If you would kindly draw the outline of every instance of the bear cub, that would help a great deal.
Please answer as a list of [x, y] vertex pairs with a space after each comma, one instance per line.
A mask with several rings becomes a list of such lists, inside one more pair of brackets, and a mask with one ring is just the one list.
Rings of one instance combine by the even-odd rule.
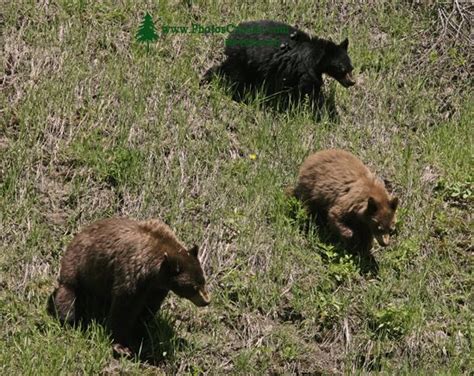
[[315, 109], [319, 109], [324, 101], [321, 92], [323, 84], [322, 74], [326, 74], [334, 78], [346, 88], [355, 84], [352, 74], [353, 68], [347, 52], [348, 46], [348, 39], [336, 44], [328, 40], [312, 37], [296, 28], [284, 23], [266, 20], [241, 22], [229, 35], [226, 41], [225, 53], [226, 58], [223, 63], [210, 69], [205, 73], [202, 82], [209, 82], [216, 75], [223, 76], [232, 85], [234, 100], [243, 100], [247, 93], [262, 90], [266, 96], [279, 101], [285, 108], [292, 101], [298, 101], [308, 96], [311, 104]]
[[159, 309], [168, 292], [172, 291], [181, 297], [188, 299], [198, 306], [206, 306], [211, 302], [206, 289], [205, 278], [198, 257], [198, 246], [188, 249], [179, 241], [169, 227], [159, 220], [138, 221], [122, 218], [100, 220], [87, 227], [75, 236], [67, 248], [62, 258], [58, 286], [51, 296], [49, 302], [49, 312], [57, 316], [62, 323], [74, 324], [86, 318], [85, 306], [91, 302], [96, 305], [101, 305], [102, 313], [96, 318], [106, 318], [110, 329], [116, 353], [128, 355], [132, 353], [129, 346], [138, 324], [152, 318]]
[[335, 149], [330, 149], [317, 152], [309, 156], [303, 163], [300, 169], [297, 183], [292, 192], [294, 196], [302, 202], [310, 214], [315, 214], [329, 225], [330, 229], [343, 240], [346, 246], [368, 252], [372, 247], [374, 237], [381, 246], [388, 246], [390, 239], [390, 234], [394, 231], [395, 223], [395, 213], [399, 201], [397, 197], [390, 197], [383, 183], [357, 158], [352, 154], [346, 151]]

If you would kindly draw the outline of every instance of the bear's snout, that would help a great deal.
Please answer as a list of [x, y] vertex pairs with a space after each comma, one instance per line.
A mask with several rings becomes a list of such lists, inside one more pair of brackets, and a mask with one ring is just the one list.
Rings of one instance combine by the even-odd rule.
[[190, 299], [196, 306], [203, 307], [209, 305], [211, 300], [209, 294], [205, 288], [198, 290], [198, 293], [191, 297]]
[[342, 79], [338, 80], [343, 86], [347, 88], [356, 84], [356, 82], [352, 74], [353, 73], [346, 73]]
[[381, 235], [376, 235], [376, 239], [380, 246], [384, 247], [389, 245], [390, 241], [390, 235], [388, 234], [379, 234]]

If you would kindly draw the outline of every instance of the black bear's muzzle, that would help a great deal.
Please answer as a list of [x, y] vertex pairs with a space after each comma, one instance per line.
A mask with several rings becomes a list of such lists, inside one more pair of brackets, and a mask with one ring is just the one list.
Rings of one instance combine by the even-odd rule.
[[342, 84], [343, 86], [347, 88], [356, 84], [356, 82], [352, 75], [352, 73], [347, 73], [340, 79], [338, 79], [338, 82]]
[[200, 290], [199, 289], [198, 293], [188, 299], [195, 304], [195, 305], [201, 307], [209, 305], [210, 301], [210, 297], [206, 289], [205, 288]]

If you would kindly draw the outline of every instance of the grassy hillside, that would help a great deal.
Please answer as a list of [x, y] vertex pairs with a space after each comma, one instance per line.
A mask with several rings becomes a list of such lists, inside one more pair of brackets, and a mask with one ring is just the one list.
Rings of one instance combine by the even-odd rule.
[[[0, 374], [7, 375], [91, 374], [123, 372], [133, 374], [368, 374], [468, 374], [474, 367], [472, 356], [474, 335], [472, 218], [473, 200], [473, 125], [472, 45], [468, 38], [474, 8], [466, 3], [415, 5], [407, 1], [348, 5], [343, 1], [300, 2], [296, 5], [187, 1], [106, 1], [19, 1], [3, 1], [0, 7], [1, 56], [0, 91]], [[47, 298], [55, 286], [61, 255], [74, 234], [89, 222], [109, 216], [158, 217], [166, 221], [186, 244], [199, 243], [214, 302], [203, 310], [173, 295], [168, 298], [143, 350], [150, 361], [114, 360], [107, 334], [99, 324], [82, 331], [63, 328], [45, 312]], [[198, 87], [203, 71], [222, 59], [225, 34], [160, 34], [162, 25], [221, 25], [262, 18], [282, 20], [320, 36], [340, 41], [348, 35], [350, 52], [359, 84], [347, 90], [328, 78], [325, 92], [335, 98], [340, 119], [314, 121], [305, 105], [289, 114], [266, 111], [257, 100], [249, 104], [234, 103], [220, 86]], [[389, 182], [390, 189], [401, 198], [397, 234], [390, 248], [373, 250], [377, 268], [331, 244], [313, 227], [306, 233], [300, 230], [305, 214], [297, 204], [286, 199], [282, 189], [295, 181], [298, 167], [309, 152], [336, 146], [351, 151]], [[149, 49], [133, 39], [145, 11], [152, 15], [161, 37]]]

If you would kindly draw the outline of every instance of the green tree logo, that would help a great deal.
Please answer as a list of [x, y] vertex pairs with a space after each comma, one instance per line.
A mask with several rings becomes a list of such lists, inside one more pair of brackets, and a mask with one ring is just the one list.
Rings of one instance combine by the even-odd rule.
[[156, 32], [156, 28], [152, 19], [151, 15], [147, 12], [144, 17], [141, 23], [138, 31], [136, 35], [136, 38], [138, 42], [147, 44], [147, 52], [149, 52], [149, 46], [150, 42], [154, 42], [159, 38]]

